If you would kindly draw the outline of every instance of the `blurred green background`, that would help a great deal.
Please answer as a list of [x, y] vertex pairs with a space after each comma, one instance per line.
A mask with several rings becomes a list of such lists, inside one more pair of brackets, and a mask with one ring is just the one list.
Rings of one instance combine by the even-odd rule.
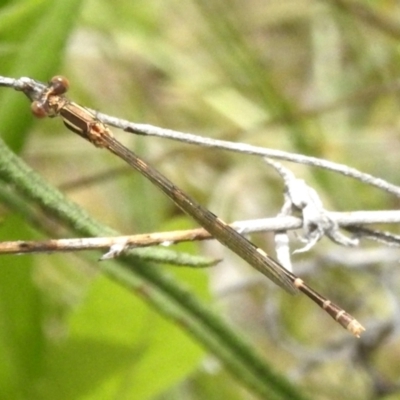
[[[324, 158], [356, 168], [397, 184], [398, 178], [399, 127], [399, 78], [400, 6], [397, 0], [367, 1], [325, 0], [190, 0], [105, 1], [51, 0], [7, 1], [0, 1], [0, 75], [14, 77], [26, 76], [45, 81], [55, 74], [67, 75], [71, 84], [70, 96], [79, 103], [117, 117], [214, 138], [246, 143]], [[21, 256], [3, 256], [0, 263], [0, 399], [221, 399], [294, 398], [275, 388], [267, 398], [248, 383], [252, 378], [231, 375], [217, 353], [198, 341], [184, 321], [166, 320], [143, 300], [153, 288], [138, 285], [135, 295], [98, 272], [98, 253]], [[170, 249], [225, 260], [209, 271], [160, 265], [172, 281], [181, 283], [205, 305], [230, 323], [231, 329], [251, 343], [255, 353], [275, 372], [288, 380], [300, 399], [398, 399], [400, 373], [398, 252], [363, 240], [357, 249], [343, 249], [323, 238], [309, 253], [292, 256], [296, 271], [318, 290], [354, 314], [368, 329], [363, 340], [354, 339], [302, 296], [290, 298], [217, 243], [185, 244]], [[106, 151], [100, 151], [65, 129], [59, 120], [33, 121], [25, 96], [3, 87], [0, 92], [0, 136], [26, 163], [96, 219], [125, 234], [190, 228], [197, 226], [142, 177], [126, 168]], [[272, 217], [278, 213], [283, 202], [282, 181], [261, 159], [154, 138], [115, 133], [118, 137], [205, 206], [227, 221]], [[2, 176], [0, 186], [0, 240], [36, 239], [75, 236], [69, 226], [34, 203]], [[397, 209], [399, 199], [353, 180], [312, 168], [285, 164], [318, 191], [327, 209], [337, 211]], [[251, 240], [273, 253], [273, 234], [257, 234]], [[303, 246], [297, 236], [291, 235], [293, 249]]]

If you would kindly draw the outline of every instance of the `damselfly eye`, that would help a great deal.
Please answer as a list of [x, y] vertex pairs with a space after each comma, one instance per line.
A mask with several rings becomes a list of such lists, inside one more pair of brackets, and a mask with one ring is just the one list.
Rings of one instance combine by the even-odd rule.
[[31, 110], [35, 117], [39, 118], [43, 118], [47, 116], [48, 114], [46, 111], [45, 107], [40, 103], [37, 101], [33, 101], [31, 104]]
[[54, 76], [50, 81], [50, 85], [52, 89], [52, 94], [59, 95], [63, 94], [67, 91], [69, 87], [69, 83], [68, 79], [62, 76]]

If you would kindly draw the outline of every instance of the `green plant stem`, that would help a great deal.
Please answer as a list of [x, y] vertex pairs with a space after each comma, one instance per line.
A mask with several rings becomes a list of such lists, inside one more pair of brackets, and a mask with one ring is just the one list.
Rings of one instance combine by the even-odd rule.
[[[144, 261], [137, 255], [131, 254], [120, 259], [116, 262], [103, 262], [98, 264], [100, 269], [112, 279], [117, 281], [129, 290], [134, 291], [148, 302], [161, 314], [178, 324], [193, 336], [225, 364], [226, 368], [253, 392], [263, 398], [274, 399], [282, 398], [289, 399], [304, 399], [297, 388], [275, 373], [259, 355], [221, 319], [198, 301], [190, 292], [179, 283], [163, 273], [161, 269], [150, 263]], [[30, 169], [24, 162], [8, 149], [4, 143], [0, 140], [0, 178], [12, 183], [28, 199], [37, 203], [46, 210], [73, 229], [77, 235], [86, 236], [102, 236], [116, 233], [92, 218], [79, 206], [65, 198], [58, 190], [51, 186], [39, 175]]]

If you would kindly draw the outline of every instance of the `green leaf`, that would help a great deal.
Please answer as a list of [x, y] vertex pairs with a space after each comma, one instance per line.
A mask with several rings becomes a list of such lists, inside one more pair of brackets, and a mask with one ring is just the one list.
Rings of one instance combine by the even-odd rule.
[[[85, 301], [70, 318], [71, 333], [67, 341], [53, 348], [49, 356], [48, 373], [45, 379], [47, 386], [40, 398], [61, 400], [80, 399], [149, 399], [167, 389], [188, 375], [198, 364], [203, 354], [202, 350], [177, 327], [173, 326], [151, 310], [138, 298], [102, 276], [93, 284]], [[151, 288], [143, 287], [143, 295]]]
[[[42, 329], [42, 306], [39, 292], [32, 280], [32, 258], [28, 256], [2, 256], [0, 270], [0, 399], [25, 399], [29, 398], [30, 389], [41, 369], [44, 339]], [[0, 239], [12, 240], [23, 237], [28, 239], [30, 235], [24, 222], [12, 215], [0, 224]]]
[[[48, 80], [60, 67], [65, 50], [66, 44], [77, 17], [81, 0], [65, 0], [59, 1], [29, 0], [4, 8], [0, 14], [0, 36], [6, 44], [0, 57], [1, 73], [14, 77], [28, 76], [40, 80]], [[23, 96], [15, 94], [10, 90], [2, 90], [0, 94], [0, 110], [1, 134], [4, 139], [13, 150], [17, 151], [21, 149], [25, 140], [28, 127], [33, 123], [28, 102]]]

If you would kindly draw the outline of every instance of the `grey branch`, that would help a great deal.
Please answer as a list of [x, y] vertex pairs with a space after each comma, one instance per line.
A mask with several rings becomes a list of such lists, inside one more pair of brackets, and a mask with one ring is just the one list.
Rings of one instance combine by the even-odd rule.
[[[363, 182], [377, 187], [390, 193], [400, 196], [400, 188], [384, 180], [343, 165], [320, 159], [273, 149], [268, 149], [245, 144], [212, 139], [143, 124], [137, 124], [96, 112], [97, 117], [103, 122], [131, 133], [156, 136], [183, 141], [188, 143], [277, 159], [324, 168], [359, 180]], [[155, 234], [130, 236], [121, 238], [85, 239], [76, 239], [76, 244], [70, 239], [41, 242], [3, 242], [0, 253], [21, 252], [53, 251], [57, 246], [57, 251], [73, 251], [91, 248], [105, 248], [110, 249], [104, 258], [116, 256], [126, 248], [151, 245], [163, 243], [174, 243], [185, 240], [200, 240], [209, 238], [208, 233], [201, 229], [188, 232], [180, 232], [178, 236], [174, 233], [171, 237], [167, 234]], [[367, 212], [337, 213], [329, 213], [324, 210], [324, 216], [336, 226], [346, 228], [354, 233], [359, 237], [366, 237], [392, 245], [399, 245], [399, 238], [391, 233], [368, 229], [359, 225], [374, 223], [398, 223], [400, 219], [397, 211]], [[255, 223], [248, 222], [233, 224], [242, 233], [246, 233], [263, 230], [273, 230], [282, 231], [304, 227], [304, 222], [300, 219], [289, 216], [282, 216], [278, 218], [259, 220]], [[31, 100], [35, 99], [45, 86], [43, 83], [25, 77], [14, 79], [0, 76], [0, 86], [9, 87], [19, 91], [23, 91]]]
[[[154, 136], [182, 141], [191, 144], [220, 149], [252, 155], [273, 158], [301, 164], [313, 166], [339, 173], [345, 176], [354, 178], [366, 184], [373, 186], [400, 197], [400, 187], [392, 184], [384, 180], [345, 165], [321, 159], [283, 151], [254, 146], [248, 144], [211, 139], [206, 137], [201, 137], [196, 135], [153, 126], [146, 124], [139, 124], [111, 116], [88, 109], [93, 112], [100, 121], [123, 130], [127, 132], [141, 135]], [[9, 87], [21, 91], [28, 85], [33, 90], [28, 94], [31, 99], [35, 98], [36, 94], [43, 89], [43, 83], [24, 77], [17, 79], [9, 78], [0, 76], [0, 86]]]
[[[167, 246], [185, 241], [213, 239], [209, 233], [200, 227], [199, 229], [153, 233], [114, 237], [65, 239], [56, 239], [41, 241], [18, 241], [0, 242], [0, 254], [15, 254], [61, 252], [68, 252], [88, 250], [103, 250], [107, 251], [105, 258], [116, 256], [123, 250], [147, 246], [162, 245]], [[328, 217], [342, 228], [358, 232], [358, 237], [363, 237], [362, 229], [367, 229], [363, 225], [383, 223], [387, 224], [400, 223], [400, 211], [359, 211], [342, 213], [336, 212], [327, 212]], [[302, 219], [293, 216], [279, 217], [235, 222], [230, 225], [243, 234], [268, 231], [281, 231], [301, 229], [303, 225]], [[384, 241], [384, 235], [389, 235], [392, 245], [400, 246], [400, 238], [390, 234], [372, 230], [366, 230], [365, 238], [374, 239], [374, 232], [378, 241]]]
[[274, 149], [270, 149], [237, 142], [232, 142], [202, 137], [192, 134], [161, 128], [146, 124], [139, 124], [113, 117], [97, 112], [96, 115], [102, 122], [128, 132], [137, 134], [171, 139], [205, 147], [216, 148], [246, 154], [257, 156], [273, 158], [301, 164], [308, 165], [332, 171], [358, 180], [366, 184], [373, 186], [400, 197], [400, 188], [384, 180], [345, 165], [313, 157], [296, 154]]

